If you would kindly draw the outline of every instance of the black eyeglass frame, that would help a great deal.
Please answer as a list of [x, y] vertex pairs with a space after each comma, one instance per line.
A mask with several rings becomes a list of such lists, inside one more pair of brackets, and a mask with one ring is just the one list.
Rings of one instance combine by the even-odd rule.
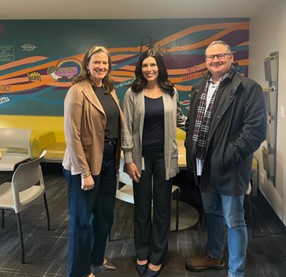
[[221, 54], [210, 55], [206, 55], [205, 58], [207, 61], [211, 61], [215, 59], [216, 58], [219, 60], [225, 59], [225, 58], [228, 54], [229, 56], [233, 53], [219, 53]]

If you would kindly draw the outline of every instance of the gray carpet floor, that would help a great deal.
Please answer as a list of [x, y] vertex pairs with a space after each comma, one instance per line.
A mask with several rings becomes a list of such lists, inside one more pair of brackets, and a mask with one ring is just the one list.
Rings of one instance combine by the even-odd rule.
[[[61, 167], [56, 165], [47, 165], [43, 168], [51, 219], [51, 231], [47, 231], [47, 226], [43, 203], [40, 201], [22, 213], [22, 222], [26, 255], [26, 264], [21, 264], [20, 259], [21, 254], [17, 229], [16, 218], [13, 212], [7, 211], [5, 215], [5, 229], [0, 229], [0, 277], [35, 277], [66, 276], [67, 257], [68, 224], [67, 201], [67, 191], [65, 182], [62, 175]], [[286, 230], [263, 197], [259, 196], [250, 200], [253, 207], [254, 220], [248, 217], [250, 209], [247, 209], [247, 220], [249, 224], [249, 236], [248, 258], [246, 268], [246, 277], [286, 277]], [[168, 263], [163, 267], [160, 277], [191, 277], [227, 277], [227, 266], [223, 269], [218, 271], [214, 270], [198, 273], [185, 271], [184, 262], [187, 257], [197, 255], [204, 252], [207, 237], [204, 231], [202, 220], [197, 224], [188, 229], [170, 232]], [[115, 212], [115, 220], [112, 232], [112, 241], [108, 242], [106, 255], [117, 267], [117, 271], [98, 274], [97, 277], [125, 277], [138, 276], [134, 267], [135, 255], [133, 237], [133, 205], [117, 200]], [[254, 237], [252, 237], [252, 227], [254, 223], [255, 229]], [[0, 180], [7, 176], [0, 174]], [[227, 252], [225, 256], [227, 262]]]

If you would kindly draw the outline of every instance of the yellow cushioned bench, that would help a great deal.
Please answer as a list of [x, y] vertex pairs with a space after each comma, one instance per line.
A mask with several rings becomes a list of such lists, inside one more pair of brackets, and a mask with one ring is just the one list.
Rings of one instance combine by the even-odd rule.
[[65, 142], [60, 142], [56, 141], [55, 133], [52, 131], [49, 131], [45, 132], [38, 132], [33, 134], [31, 139], [32, 151], [32, 156], [35, 157], [39, 157], [41, 153], [44, 149], [46, 150], [46, 154], [43, 160], [43, 161], [47, 162], [51, 162], [60, 163], [62, 162], [66, 146]]

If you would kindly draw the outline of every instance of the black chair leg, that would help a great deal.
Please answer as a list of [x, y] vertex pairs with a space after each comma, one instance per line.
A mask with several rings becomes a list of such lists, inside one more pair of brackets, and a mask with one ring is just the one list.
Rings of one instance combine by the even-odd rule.
[[254, 208], [251, 202], [251, 206], [250, 210], [251, 208], [252, 220], [252, 236], [254, 239], [255, 235], [255, 226], [256, 222], [254, 212]]
[[46, 195], [44, 192], [43, 196], [46, 213], [48, 226], [48, 231], [50, 231], [50, 216], [48, 206]]
[[6, 210], [2, 209], [2, 229], [6, 228], [5, 227], [5, 217], [4, 219], [5, 215], [5, 211]]
[[17, 215], [17, 219], [18, 231], [20, 240], [21, 248], [21, 261], [23, 265], [25, 262], [25, 252], [23, 238], [22, 229], [21, 220], [20, 213], [15, 214]]
[[252, 225], [252, 238], [256, 237], [255, 236], [255, 218], [253, 214], [253, 208], [251, 200], [251, 195], [246, 195], [246, 198], [248, 210], [249, 220]]
[[203, 232], [207, 231], [206, 217], [208, 216], [206, 214], [203, 207], [202, 209], [201, 216], [202, 226], [203, 227], [201, 227]]
[[179, 203], [180, 191], [178, 188], [177, 192], [176, 207], [176, 231], [180, 230], [179, 229]]

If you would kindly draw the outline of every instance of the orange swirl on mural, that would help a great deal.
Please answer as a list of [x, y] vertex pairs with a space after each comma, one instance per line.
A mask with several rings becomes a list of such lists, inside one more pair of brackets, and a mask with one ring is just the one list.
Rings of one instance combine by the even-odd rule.
[[[190, 27], [165, 37], [156, 42], [166, 50], [166, 57], [171, 55], [175, 57], [173, 66], [168, 71], [170, 78], [176, 85], [180, 91], [189, 91], [191, 86], [189, 82], [200, 78], [205, 70], [204, 59], [194, 64], [192, 57], [196, 56], [197, 51], [203, 56], [203, 50], [211, 41], [220, 39], [237, 31], [245, 30], [249, 30], [249, 22], [227, 22], [223, 23], [205, 24]], [[41, 56], [37, 56], [26, 58], [8, 63], [0, 66], [1, 71], [7, 70], [7, 73], [0, 76], [0, 85], [9, 86], [9, 93], [16, 93], [26, 92], [30, 90], [38, 91], [42, 88], [50, 87], [56, 90], [58, 88], [68, 88], [71, 84], [71, 79], [80, 72], [79, 67], [83, 58], [83, 54], [76, 55], [54, 60], [50, 57]], [[114, 68], [112, 72], [115, 83], [120, 86], [120, 84], [129, 84], [134, 77], [135, 66], [141, 51], [145, 51], [149, 48], [145, 45], [139, 45], [134, 47], [128, 47], [109, 48], [112, 58], [112, 64]], [[174, 64], [184, 51], [190, 56], [190, 64], [185, 67], [179, 64]], [[206, 37], [197, 42], [191, 43], [188, 37], [206, 31], [212, 32]], [[240, 66], [248, 67], [248, 61], [245, 57], [236, 59]], [[248, 47], [249, 41], [244, 41], [237, 45], [238, 48]], [[197, 66], [198, 70], [195, 72], [189, 72], [187, 68]], [[33, 79], [29, 77], [31, 73], [41, 77]], [[69, 64], [71, 61], [78, 65]]]

